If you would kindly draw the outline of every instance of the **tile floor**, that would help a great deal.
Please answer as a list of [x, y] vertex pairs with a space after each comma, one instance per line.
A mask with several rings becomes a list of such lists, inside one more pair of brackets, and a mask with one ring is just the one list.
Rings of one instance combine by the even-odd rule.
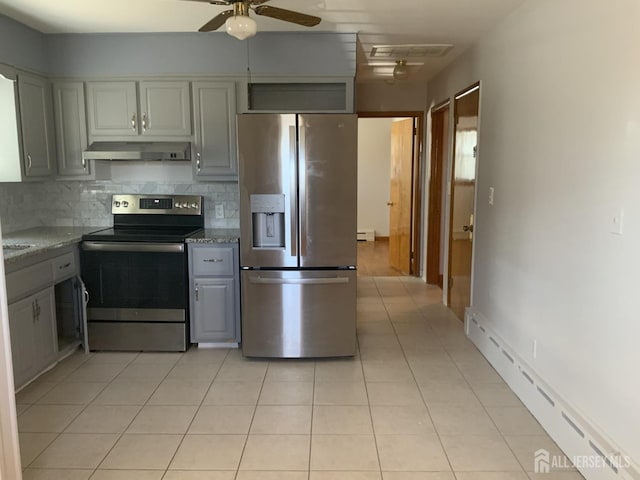
[[555, 472], [537, 477], [533, 472], [533, 452], [542, 447], [559, 454], [557, 447], [464, 335], [461, 323], [440, 302], [441, 290], [407, 277], [358, 277], [358, 356], [354, 359], [311, 361], [266, 361], [244, 359], [238, 350], [191, 350], [184, 354], [97, 353], [73, 355], [17, 395], [24, 478], [28, 480], [382, 480], [470, 480], [581, 479], [576, 471]]

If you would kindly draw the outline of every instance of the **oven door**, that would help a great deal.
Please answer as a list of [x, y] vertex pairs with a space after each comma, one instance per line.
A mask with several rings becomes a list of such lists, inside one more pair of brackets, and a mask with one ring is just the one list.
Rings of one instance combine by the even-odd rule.
[[179, 243], [96, 242], [86, 241], [82, 243], [82, 276], [89, 296], [87, 314], [91, 350], [184, 350], [187, 332], [187, 265], [184, 244]]
[[93, 319], [95, 310], [112, 310], [112, 312], [103, 314], [111, 320], [157, 321], [184, 321], [184, 312], [187, 303], [186, 292], [186, 257], [183, 244], [152, 244], [128, 242], [82, 242], [82, 275], [89, 294], [89, 320]]

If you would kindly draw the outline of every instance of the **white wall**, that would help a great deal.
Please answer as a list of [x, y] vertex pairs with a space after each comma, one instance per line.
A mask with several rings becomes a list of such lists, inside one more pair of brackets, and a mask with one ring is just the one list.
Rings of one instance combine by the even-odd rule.
[[374, 228], [376, 236], [389, 236], [389, 208], [386, 204], [390, 197], [390, 168], [391, 146], [391, 130], [392, 118], [359, 118], [358, 123], [358, 229], [365, 228]]
[[[640, 257], [640, 111], [640, 3], [636, 0], [591, 1], [577, 0], [528, 0], [477, 46], [428, 85], [430, 106], [476, 81], [482, 81], [473, 304], [505, 341], [561, 396], [627, 454], [640, 462], [640, 348], [640, 320], [637, 306]], [[611, 234], [612, 218], [619, 208], [624, 208], [624, 235]], [[488, 206], [488, 187], [495, 186], [495, 206]], [[538, 343], [536, 359], [531, 352], [534, 338]]]

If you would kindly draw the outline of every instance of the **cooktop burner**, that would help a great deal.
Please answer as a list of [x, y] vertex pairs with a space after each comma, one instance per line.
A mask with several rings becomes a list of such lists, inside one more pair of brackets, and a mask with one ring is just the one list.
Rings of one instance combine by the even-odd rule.
[[114, 227], [89, 234], [84, 236], [84, 240], [112, 242], [116, 241], [129, 242], [157, 242], [161, 243], [176, 242], [182, 242], [187, 238], [202, 230], [202, 228], [187, 227], [158, 229], [159, 228], [138, 228]]
[[83, 236], [84, 240], [100, 242], [142, 242], [167, 243], [184, 242], [185, 239], [202, 230], [204, 225], [203, 200], [201, 196], [174, 195], [113, 195], [111, 205], [114, 216], [114, 226]]

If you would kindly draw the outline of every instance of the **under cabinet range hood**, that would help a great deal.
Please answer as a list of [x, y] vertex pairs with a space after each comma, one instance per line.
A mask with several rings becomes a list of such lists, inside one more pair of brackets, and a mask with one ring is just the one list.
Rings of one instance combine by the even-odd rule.
[[191, 146], [189, 142], [93, 142], [82, 154], [83, 160], [142, 161], [190, 161], [191, 157]]

